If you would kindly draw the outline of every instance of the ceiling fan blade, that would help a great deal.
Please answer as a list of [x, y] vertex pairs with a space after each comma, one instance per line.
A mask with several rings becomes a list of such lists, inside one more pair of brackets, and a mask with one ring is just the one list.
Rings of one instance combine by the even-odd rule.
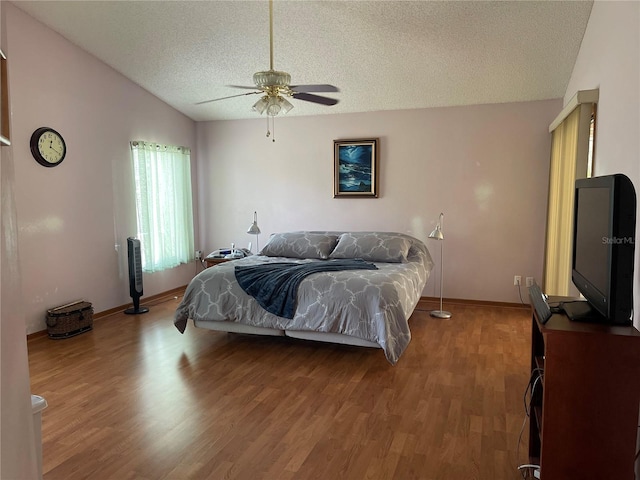
[[312, 84], [308, 85], [300, 85], [290, 86], [291, 90], [295, 92], [302, 92], [306, 93], [313, 92], [339, 92], [338, 88], [332, 85], [324, 84]]
[[330, 106], [337, 104], [339, 100], [331, 98], [302, 92], [298, 93], [294, 93], [293, 98], [314, 103]]
[[259, 87], [253, 86], [249, 86], [231, 85], [225, 85], [228, 87], [233, 88], [244, 89], [255, 90]]
[[194, 105], [199, 105], [227, 99], [236, 97], [264, 93], [261, 91], [253, 91], [255, 92], [251, 92], [239, 94], [208, 100], [203, 101], [195, 103]]

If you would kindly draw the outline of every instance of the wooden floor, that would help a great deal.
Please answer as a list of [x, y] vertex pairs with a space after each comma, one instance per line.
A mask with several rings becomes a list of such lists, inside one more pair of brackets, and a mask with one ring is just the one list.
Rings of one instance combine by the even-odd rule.
[[44, 480], [111, 479], [249, 479], [253, 480], [368, 479], [482, 480], [521, 479], [516, 466], [526, 462], [526, 433], [516, 458], [518, 436], [524, 419], [523, 396], [528, 380], [530, 317], [528, 309], [447, 305], [454, 317], [449, 320], [432, 319], [426, 311], [416, 311], [411, 319], [412, 341], [396, 366], [388, 364], [381, 350], [323, 344], [283, 338], [266, 338], [213, 332], [188, 326], [183, 336], [173, 326], [172, 317], [179, 300], [172, 299], [152, 305], [150, 313], [137, 316], [115, 315], [95, 321], [93, 331], [65, 340], [49, 340], [46, 335], [28, 340], [32, 392], [44, 396], [48, 404], [42, 418]]

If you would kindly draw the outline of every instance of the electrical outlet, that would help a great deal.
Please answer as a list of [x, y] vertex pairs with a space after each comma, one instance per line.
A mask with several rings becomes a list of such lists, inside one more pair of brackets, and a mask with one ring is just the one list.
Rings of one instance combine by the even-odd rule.
[[515, 275], [514, 278], [514, 286], [520, 286], [521, 284], [521, 276], [519, 275]]
[[198, 260], [201, 260], [202, 258], [202, 251], [200, 250], [196, 250], [195, 254], [195, 258]]
[[534, 282], [534, 277], [526, 277], [526, 286], [529, 287], [533, 286]]

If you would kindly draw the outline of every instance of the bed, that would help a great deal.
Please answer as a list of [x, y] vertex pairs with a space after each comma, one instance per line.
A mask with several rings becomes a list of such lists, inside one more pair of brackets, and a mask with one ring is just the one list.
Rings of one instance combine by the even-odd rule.
[[[265, 335], [275, 335], [383, 349], [388, 361], [394, 366], [411, 340], [408, 320], [416, 306], [433, 266], [433, 261], [424, 243], [409, 235], [392, 232], [331, 232], [304, 231], [273, 234], [260, 254], [220, 264], [202, 271], [189, 284], [175, 314], [174, 325], [183, 334], [190, 319], [196, 327], [220, 331]], [[259, 302], [264, 303], [264, 298], [257, 300], [239, 285], [235, 272], [269, 269], [285, 264], [307, 268], [323, 268], [333, 262], [349, 262], [352, 258], [369, 266], [351, 270], [338, 270], [310, 274], [300, 281], [295, 298], [295, 308], [290, 319], [269, 312]]]

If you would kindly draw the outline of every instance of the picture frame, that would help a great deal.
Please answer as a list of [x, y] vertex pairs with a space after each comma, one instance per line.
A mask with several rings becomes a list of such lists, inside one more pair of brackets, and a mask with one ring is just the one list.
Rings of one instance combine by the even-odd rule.
[[340, 140], [334, 140], [334, 198], [342, 197], [378, 198], [379, 156], [379, 137], [370, 139]]

